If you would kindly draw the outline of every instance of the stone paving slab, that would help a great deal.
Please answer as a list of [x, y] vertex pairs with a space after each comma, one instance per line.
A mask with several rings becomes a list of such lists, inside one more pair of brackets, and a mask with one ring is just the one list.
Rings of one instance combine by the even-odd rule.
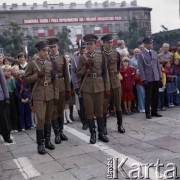
[[69, 169], [75, 168], [79, 168], [83, 166], [86, 166], [92, 164], [94, 164], [100, 162], [91, 156], [92, 155], [86, 154], [82, 154], [84, 155], [79, 155], [70, 157], [64, 158], [59, 159], [58, 161], [66, 170]]
[[84, 180], [93, 179], [97, 177], [101, 177], [104, 173], [104, 177], [106, 177], [107, 169], [107, 168], [104, 164], [100, 163], [95, 163], [97, 164], [92, 164], [85, 166], [84, 166], [80, 168], [74, 168], [69, 170], [72, 174], [80, 180]]
[[69, 172], [67, 171], [63, 171], [65, 172], [60, 172], [47, 175], [45, 175], [38, 177], [32, 179], [34, 180], [79, 180]]

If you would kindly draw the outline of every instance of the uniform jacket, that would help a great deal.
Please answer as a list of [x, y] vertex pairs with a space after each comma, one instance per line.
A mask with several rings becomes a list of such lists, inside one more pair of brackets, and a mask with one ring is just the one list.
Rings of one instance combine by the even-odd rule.
[[71, 60], [71, 78], [73, 85], [74, 89], [76, 89], [80, 88], [80, 80], [77, 76], [76, 71], [77, 71], [77, 67], [79, 60], [79, 53], [77, 52], [75, 53], [74, 54]]
[[161, 78], [161, 70], [160, 65], [158, 59], [157, 53], [153, 50], [151, 50], [151, 52], [152, 56], [151, 57], [149, 53], [146, 49], [144, 50], [139, 54], [138, 59], [138, 67], [142, 81], [152, 82], [155, 81], [159, 81]]
[[[88, 75], [82, 88], [82, 92], [95, 93], [106, 91], [110, 91], [110, 84], [108, 72], [107, 68], [107, 64], [104, 59], [102, 53], [96, 52], [94, 57], [92, 59], [88, 54], [87, 52], [86, 54], [80, 56], [78, 65], [77, 70], [77, 74], [78, 78], [84, 78], [87, 72], [88, 74]], [[87, 69], [85, 65], [85, 61], [91, 58], [93, 62], [88, 69]], [[96, 73], [97, 77], [95, 78], [93, 78], [93, 73]], [[84, 57], [85, 55], [87, 58], [87, 59]]]
[[7, 86], [6, 82], [5, 77], [0, 67], [0, 101], [4, 100], [5, 98], [9, 98], [9, 95]]
[[59, 92], [67, 91], [71, 91], [70, 84], [70, 80], [68, 72], [68, 67], [67, 67], [65, 59], [64, 60], [63, 56], [57, 55], [59, 56], [49, 56], [51, 62], [54, 61], [55, 65], [55, 69], [56, 75], [58, 79], [58, 82]]
[[112, 89], [115, 89], [120, 87], [120, 81], [118, 77], [119, 73], [120, 63], [120, 56], [118, 52], [114, 51], [113, 50], [111, 54], [106, 54], [106, 52], [103, 52], [103, 54], [105, 57], [107, 61], [108, 73], [109, 73], [110, 83]]
[[[42, 63], [37, 59], [39, 58], [35, 58], [35, 60], [34, 60], [40, 69], [45, 72], [45, 77], [41, 78], [38, 78], [37, 74], [38, 72], [38, 70], [36, 66], [33, 62], [33, 61], [28, 64], [26, 69], [24, 79], [23, 77], [24, 82], [28, 84], [32, 84], [33, 87], [38, 80], [38, 83], [35, 90], [33, 94], [33, 100], [43, 101], [47, 101], [52, 100], [55, 98], [58, 99], [59, 97], [59, 92], [58, 88], [57, 79], [55, 79], [52, 83], [52, 63], [46, 59], [44, 64], [40, 64]], [[44, 86], [44, 82], [48, 82], [48, 86]]]

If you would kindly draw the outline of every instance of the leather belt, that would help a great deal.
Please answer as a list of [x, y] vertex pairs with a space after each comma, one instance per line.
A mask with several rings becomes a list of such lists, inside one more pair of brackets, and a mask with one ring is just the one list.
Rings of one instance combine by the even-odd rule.
[[93, 73], [92, 74], [88, 74], [87, 77], [97, 78], [98, 77], [102, 77], [102, 75], [101, 74]]
[[52, 82], [43, 81], [45, 82], [39, 84], [43, 86], [46, 87], [52, 85]]

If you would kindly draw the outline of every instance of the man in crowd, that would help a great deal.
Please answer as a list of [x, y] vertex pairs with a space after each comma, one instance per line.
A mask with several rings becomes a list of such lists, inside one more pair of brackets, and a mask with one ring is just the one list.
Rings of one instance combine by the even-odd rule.
[[63, 142], [64, 141], [68, 140], [67, 136], [63, 133], [64, 117], [64, 113], [63, 115], [65, 103], [65, 96], [67, 99], [70, 94], [71, 89], [70, 86], [70, 81], [67, 67], [66, 62], [63, 56], [59, 54], [58, 48], [58, 39], [54, 38], [50, 38], [49, 40], [48, 38], [50, 50], [49, 57], [49, 58], [53, 65], [53, 70], [52, 72], [54, 80], [56, 76], [58, 79], [58, 86], [59, 96], [59, 100], [54, 102], [54, 107], [52, 124], [55, 135], [55, 142], [56, 144], [60, 144], [62, 139]]
[[[122, 120], [121, 103], [121, 99], [122, 93], [120, 80], [119, 76], [120, 62], [120, 54], [116, 51], [112, 51], [113, 42], [113, 38], [111, 34], [106, 34], [108, 35], [104, 35], [101, 39], [103, 42], [104, 50], [103, 48], [103, 53], [104, 57], [106, 62], [107, 60], [107, 65], [110, 81], [111, 98], [113, 99], [113, 103], [115, 106], [116, 110], [116, 114], [118, 127], [118, 131], [121, 133], [125, 133], [125, 130], [122, 125]], [[104, 119], [105, 130], [105, 134], [107, 134], [107, 124], [106, 111], [103, 115]], [[107, 110], [108, 104], [108, 97], [105, 102], [104, 100], [104, 110]]]
[[92, 144], [96, 143], [96, 133], [95, 129], [94, 116], [96, 116], [98, 128], [98, 132], [99, 132], [98, 138], [104, 142], [108, 142], [109, 140], [104, 133], [104, 129], [103, 108], [104, 96], [107, 96], [106, 97], [110, 95], [110, 86], [108, 73], [107, 69], [107, 65], [101, 53], [96, 52], [96, 42], [98, 38], [96, 35], [92, 34], [88, 34], [83, 37], [83, 39], [86, 44], [86, 48], [87, 52], [85, 54], [80, 56], [78, 65], [77, 70], [77, 76], [82, 79], [81, 89], [84, 102], [85, 109], [87, 120], [89, 124], [90, 133], [91, 135], [90, 139], [90, 143]]
[[77, 41], [78, 48], [78, 52], [75, 52], [71, 60], [71, 75], [73, 86], [77, 95], [79, 96], [79, 104], [80, 106], [80, 110], [78, 110], [78, 112], [81, 122], [83, 126], [82, 129], [85, 130], [88, 128], [87, 121], [85, 114], [85, 112], [83, 100], [82, 96], [80, 96], [79, 95], [80, 85], [80, 80], [77, 76], [76, 74], [78, 62], [79, 62], [79, 57], [85, 53], [85, 42], [81, 40], [78, 43]]
[[[153, 50], [153, 40], [150, 36], [146, 36], [143, 41], [145, 49], [139, 54], [138, 59], [138, 64], [140, 75], [144, 85], [145, 91], [145, 109], [146, 117], [147, 119], [151, 119], [151, 116], [159, 117], [163, 117], [158, 113], [157, 114], [158, 100], [159, 82], [161, 78], [161, 72], [160, 65], [158, 59], [157, 53]], [[150, 110], [150, 106], [151, 108], [151, 113]]]
[[[57, 82], [56, 77], [52, 82], [52, 63], [46, 59], [48, 59], [48, 42], [46, 41], [40, 41], [34, 46], [37, 48], [38, 52], [36, 57], [33, 61], [29, 63], [26, 70], [25, 75], [23, 79], [25, 83], [33, 85], [32, 94], [33, 106], [37, 116], [37, 124], [36, 129], [37, 145], [38, 153], [42, 155], [46, 153], [45, 147], [49, 149], [51, 150], [55, 149], [55, 146], [51, 143], [50, 139], [51, 133], [51, 122], [53, 110], [53, 103], [54, 99], [58, 99], [59, 95], [57, 86]], [[45, 139], [45, 146], [44, 148], [44, 137]]]

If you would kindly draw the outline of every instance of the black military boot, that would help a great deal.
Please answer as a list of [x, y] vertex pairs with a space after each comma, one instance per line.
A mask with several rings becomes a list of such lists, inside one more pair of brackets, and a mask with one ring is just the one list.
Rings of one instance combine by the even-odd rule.
[[60, 129], [60, 136], [62, 141], [67, 141], [68, 139], [68, 138], [63, 132], [64, 118], [63, 117], [59, 117], [58, 120], [59, 125]]
[[125, 130], [123, 126], [122, 125], [122, 115], [121, 111], [117, 111], [116, 114], [117, 119], [118, 129], [119, 133], [125, 133]]
[[88, 120], [90, 135], [91, 133], [90, 142], [91, 144], [95, 144], [96, 142], [96, 135], [95, 126], [94, 119], [90, 119]]
[[59, 123], [58, 124], [57, 120], [52, 120], [52, 126], [54, 131], [55, 137], [55, 144], [60, 144], [61, 142], [60, 130]]
[[107, 135], [107, 120], [106, 113], [103, 113], [104, 123], [104, 134]]
[[104, 118], [103, 117], [99, 117], [98, 119], [97, 117], [98, 132], [99, 132], [98, 137], [98, 139], [104, 142], [109, 142], [109, 140], [104, 133]]
[[76, 121], [75, 120], [73, 116], [73, 105], [71, 105], [69, 106], [70, 112], [70, 118], [72, 121]]
[[82, 124], [82, 128], [83, 130], [87, 130], [88, 129], [88, 125], [87, 120], [85, 116], [85, 114], [86, 113], [82, 112], [82, 110], [78, 110], [78, 114], [81, 122]]
[[51, 124], [45, 124], [44, 126], [44, 130], [45, 144], [45, 148], [48, 148], [50, 150], [54, 150], [55, 148], [56, 147], [52, 144], [50, 139], [51, 135]]
[[43, 130], [36, 130], [37, 145], [37, 149], [39, 154], [42, 155], [46, 154], [45, 148], [44, 145], [44, 135]]

